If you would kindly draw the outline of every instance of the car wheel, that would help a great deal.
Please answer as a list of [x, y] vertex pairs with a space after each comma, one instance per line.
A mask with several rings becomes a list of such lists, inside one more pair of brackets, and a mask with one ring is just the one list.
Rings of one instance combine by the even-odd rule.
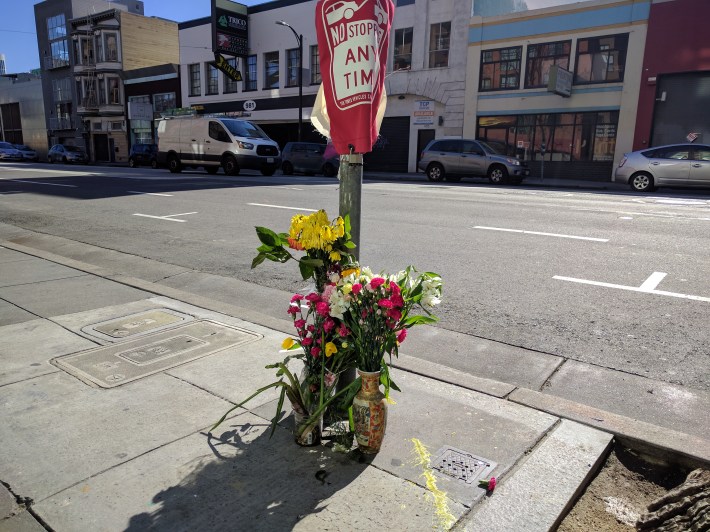
[[489, 168], [488, 174], [488, 178], [491, 183], [496, 185], [506, 183], [508, 179], [508, 174], [507, 169], [503, 166], [498, 165], [494, 165]]
[[643, 172], [632, 175], [632, 176], [629, 182], [631, 189], [637, 192], [649, 192], [654, 190], [654, 182], [653, 178], [650, 174]]
[[219, 169], [219, 167], [217, 166], [205, 166], [204, 168], [207, 173], [211, 175], [213, 175], [217, 173]]
[[223, 160], [222, 164], [225, 174], [230, 176], [234, 176], [239, 175], [240, 171], [236, 158], [228, 154]]
[[130, 157], [128, 164], [130, 168], [135, 168], [136, 166], [135, 160], [131, 158]]
[[159, 167], [158, 166], [157, 160], [153, 159], [151, 163], [151, 168], [155, 169]]
[[272, 167], [265, 167], [261, 169], [261, 174], [264, 176], [273, 176], [276, 170], [276, 168]]
[[180, 160], [176, 154], [170, 154], [168, 158], [167, 162], [170, 173], [180, 173], [182, 170], [182, 166]]
[[284, 175], [292, 175], [294, 171], [294, 169], [293, 164], [287, 161], [282, 164], [282, 171]]
[[431, 163], [427, 169], [427, 176], [430, 181], [435, 182], [439, 182], [443, 180], [445, 176], [444, 168], [441, 164], [437, 163]]
[[326, 163], [323, 168], [323, 175], [326, 177], [334, 177], [337, 175], [337, 171], [334, 165], [330, 163]]

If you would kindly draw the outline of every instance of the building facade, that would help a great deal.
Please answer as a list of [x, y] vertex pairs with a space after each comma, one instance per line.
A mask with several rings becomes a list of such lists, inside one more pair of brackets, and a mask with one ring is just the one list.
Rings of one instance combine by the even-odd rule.
[[35, 150], [40, 158], [44, 158], [48, 150], [45, 123], [45, 117], [41, 77], [31, 74], [13, 74], [0, 77], [0, 140], [16, 144], [25, 144]]
[[660, 145], [684, 142], [689, 138], [694, 138], [697, 143], [710, 144], [710, 38], [706, 24], [710, 17], [710, 2], [703, 0], [654, 0], [651, 4], [638, 104], [637, 118], [633, 146], [634, 150]]
[[469, 35], [464, 135], [486, 140], [500, 150], [530, 161], [533, 175], [608, 180], [624, 152], [632, 149], [642, 65], [650, 2], [635, 0], [618, 1], [600, 0], [486, 18], [472, 17]]

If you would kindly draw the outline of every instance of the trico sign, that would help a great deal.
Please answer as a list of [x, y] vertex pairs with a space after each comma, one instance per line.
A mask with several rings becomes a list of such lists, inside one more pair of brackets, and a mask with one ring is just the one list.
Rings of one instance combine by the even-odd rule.
[[212, 27], [213, 49], [215, 53], [246, 57], [249, 53], [248, 36], [248, 11], [247, 6], [230, 0], [212, 0]]

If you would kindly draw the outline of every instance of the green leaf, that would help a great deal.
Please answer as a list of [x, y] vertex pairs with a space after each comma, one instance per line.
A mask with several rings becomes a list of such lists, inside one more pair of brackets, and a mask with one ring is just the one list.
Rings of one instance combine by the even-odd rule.
[[271, 424], [271, 432], [269, 438], [271, 438], [274, 434], [284, 401], [286, 392], [286, 388], [282, 388], [281, 392], [277, 406], [276, 412]]
[[262, 253], [259, 253], [252, 261], [251, 268], [253, 269], [260, 264], [263, 263], [267, 256]]
[[308, 265], [314, 267], [321, 267], [324, 265], [324, 261], [321, 259], [309, 257], [304, 257], [300, 259], [300, 262]]
[[345, 247], [349, 249], [353, 249], [357, 247], [355, 243], [354, 244], [351, 240], [347, 240], [344, 244]]
[[299, 269], [303, 279], [306, 280], [312, 277], [314, 272], [314, 267], [311, 266], [305, 263], [301, 260], [300, 262], [299, 260]]
[[281, 246], [281, 237], [273, 231], [267, 228], [258, 226], [254, 229], [256, 229], [257, 235], [260, 241], [264, 244], [271, 246]]
[[440, 320], [435, 316], [414, 315], [406, 317], [402, 322], [405, 328], [409, 328], [415, 325], [436, 323]]
[[351, 231], [351, 225], [349, 213], [344, 216], [344, 231], [349, 234]]

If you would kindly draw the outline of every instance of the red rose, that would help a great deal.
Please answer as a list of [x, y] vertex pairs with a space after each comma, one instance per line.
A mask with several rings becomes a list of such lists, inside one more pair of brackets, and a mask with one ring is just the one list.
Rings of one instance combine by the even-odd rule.
[[328, 303], [323, 301], [319, 301], [315, 306], [316, 306], [316, 311], [320, 316], [325, 317], [329, 316], [329, 313], [330, 309]]
[[370, 282], [370, 284], [373, 290], [375, 290], [385, 283], [385, 279], [384, 279], [380, 277], [374, 277]]

